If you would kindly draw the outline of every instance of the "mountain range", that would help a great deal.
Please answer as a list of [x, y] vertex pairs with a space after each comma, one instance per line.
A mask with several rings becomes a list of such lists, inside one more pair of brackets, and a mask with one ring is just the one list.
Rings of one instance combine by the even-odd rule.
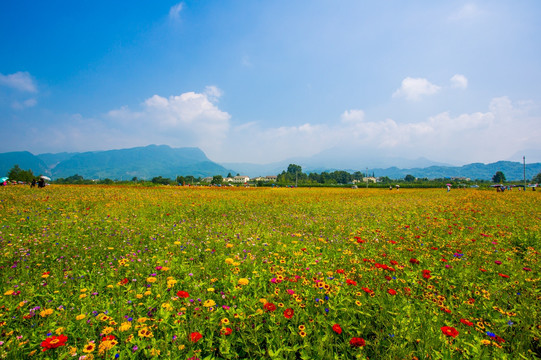
[[[31, 169], [35, 175], [48, 175], [54, 179], [67, 177], [77, 174], [87, 179], [101, 179], [108, 178], [120, 180], [130, 180], [134, 177], [141, 179], [150, 179], [157, 176], [173, 179], [180, 175], [185, 176], [205, 177], [217, 175], [238, 174], [253, 177], [257, 176], [276, 175], [287, 169], [288, 165], [293, 163], [301, 165], [304, 173], [343, 170], [351, 173], [356, 171], [367, 172], [378, 177], [386, 176], [392, 179], [402, 179], [409, 174], [419, 178], [443, 178], [460, 177], [483, 180], [490, 180], [497, 171], [502, 171], [508, 180], [522, 180], [524, 176], [523, 164], [519, 162], [503, 161], [488, 164], [474, 163], [462, 166], [453, 166], [436, 162], [423, 158], [413, 160], [361, 153], [346, 153], [336, 149], [331, 149], [311, 157], [289, 159], [269, 164], [231, 163], [219, 164], [210, 160], [199, 148], [190, 147], [182, 148], [172, 148], [166, 145], [149, 145], [149, 146], [115, 150], [74, 153], [49, 153], [34, 155], [27, 151], [0, 153], [0, 176], [5, 176], [16, 163], [24, 170]], [[541, 163], [531, 163], [526, 165], [526, 179], [530, 179], [541, 171]]]

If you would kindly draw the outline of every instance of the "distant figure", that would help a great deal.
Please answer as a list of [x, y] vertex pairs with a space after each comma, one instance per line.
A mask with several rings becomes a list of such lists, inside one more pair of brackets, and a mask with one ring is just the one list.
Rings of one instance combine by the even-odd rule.
[[392, 185], [390, 185], [389, 190], [393, 191], [392, 190]]
[[38, 181], [38, 188], [44, 188], [45, 186], [45, 180], [42, 178], [41, 177]]
[[34, 188], [36, 185], [36, 179], [34, 179], [36, 178], [32, 179], [31, 186], [31, 188]]
[[396, 188], [398, 191], [400, 187], [397, 183]]
[[451, 191], [450, 190], [450, 186], [448, 184], [447, 186], [447, 192]]

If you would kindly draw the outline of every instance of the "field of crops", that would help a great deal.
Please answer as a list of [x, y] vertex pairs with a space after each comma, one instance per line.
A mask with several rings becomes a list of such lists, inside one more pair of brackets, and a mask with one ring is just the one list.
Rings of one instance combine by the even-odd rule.
[[409, 359], [444, 358], [529, 359], [541, 357], [541, 192], [501, 192], [475, 190], [433, 190], [191, 188], [165, 187], [50, 186], [44, 189], [14, 186], [0, 188], [0, 358], [164, 359]]

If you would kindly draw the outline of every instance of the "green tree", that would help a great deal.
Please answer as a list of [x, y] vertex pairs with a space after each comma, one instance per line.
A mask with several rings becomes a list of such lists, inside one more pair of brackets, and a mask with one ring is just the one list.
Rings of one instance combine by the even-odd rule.
[[223, 177], [220, 175], [217, 175], [213, 176], [213, 178], [211, 182], [211, 184], [216, 185], [221, 185], [223, 182]]
[[177, 176], [176, 179], [177, 184], [182, 184], [183, 186], [186, 182], [186, 180], [184, 176]]
[[168, 178], [164, 178], [161, 176], [156, 177], [152, 178], [152, 183], [166, 185], [171, 184], [171, 180]]
[[409, 174], [405, 176], [404, 181], [409, 182], [413, 182], [415, 181], [415, 177], [412, 175]]
[[541, 172], [539, 172], [536, 176], [532, 178], [532, 183], [541, 183]]
[[11, 180], [29, 182], [31, 182], [35, 177], [32, 171], [33, 170], [23, 170], [19, 167], [18, 163], [12, 167], [8, 173], [7, 177]]
[[495, 183], [502, 183], [506, 181], [506, 179], [504, 173], [501, 171], [497, 171], [495, 175], [492, 177], [492, 181]]
[[302, 172], [302, 167], [299, 165], [293, 164], [289, 164], [287, 171], [287, 173], [292, 175], [295, 176], [295, 174], [301, 174]]

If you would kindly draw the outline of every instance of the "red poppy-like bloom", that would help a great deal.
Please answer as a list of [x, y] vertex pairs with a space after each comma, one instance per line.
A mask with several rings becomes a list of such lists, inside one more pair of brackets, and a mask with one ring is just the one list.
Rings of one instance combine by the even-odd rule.
[[340, 325], [339, 324], [335, 324], [332, 326], [332, 330], [338, 334], [341, 334], [342, 333], [342, 329]]
[[344, 270], [343, 269], [339, 269], [335, 271], [340, 274], [344, 274]]
[[357, 284], [357, 282], [353, 280], [350, 279], [346, 279], [346, 283], [349, 285], [351, 285], [356, 286]]
[[113, 335], [106, 335], [108, 336], [104, 336], [101, 340], [102, 342], [107, 341], [111, 341], [116, 339], [117, 338]]
[[468, 326], [472, 326], [474, 325], [473, 322], [468, 321], [470, 320], [464, 319], [460, 319], [460, 322]]
[[365, 346], [365, 340], [362, 338], [353, 337], [349, 342], [350, 346], [355, 347], [361, 347]]
[[276, 305], [272, 303], [268, 302], [264, 305], [265, 310], [272, 312], [276, 310]]
[[423, 275], [422, 274], [423, 278], [428, 279], [432, 278], [431, 277], [431, 271], [429, 270], [424, 270], [422, 271]]
[[387, 292], [391, 295], [396, 295], [397, 293], [397, 291], [393, 289], [389, 289]]
[[233, 330], [230, 328], [222, 328], [220, 332], [222, 335], [226, 335], [227, 336], [232, 334]]
[[48, 337], [41, 343], [42, 351], [45, 351], [49, 349], [57, 348], [61, 346], [65, 346], [68, 338], [66, 335], [60, 334], [62, 335], [56, 336]]
[[203, 336], [198, 332], [192, 332], [190, 335], [190, 341], [194, 343], [198, 342]]
[[294, 310], [291, 308], [289, 308], [284, 311], [284, 317], [288, 318], [286, 319], [290, 319], [292, 318], [294, 314]]
[[499, 276], [506, 278], [507, 278], [511, 277], [508, 275], [504, 275], [506, 274], [499, 273]]
[[129, 281], [129, 279], [128, 278], [124, 278], [124, 279], [120, 281], [121, 285], [124, 285], [128, 283]]
[[442, 326], [441, 329], [442, 333], [447, 336], [453, 337], [453, 338], [457, 336], [459, 333], [455, 328], [447, 326]]
[[185, 291], [178, 291], [177, 294], [177, 296], [183, 298], [187, 298], [189, 297], [189, 293]]
[[419, 264], [420, 262], [418, 259], [412, 258], [408, 261], [412, 264]]

